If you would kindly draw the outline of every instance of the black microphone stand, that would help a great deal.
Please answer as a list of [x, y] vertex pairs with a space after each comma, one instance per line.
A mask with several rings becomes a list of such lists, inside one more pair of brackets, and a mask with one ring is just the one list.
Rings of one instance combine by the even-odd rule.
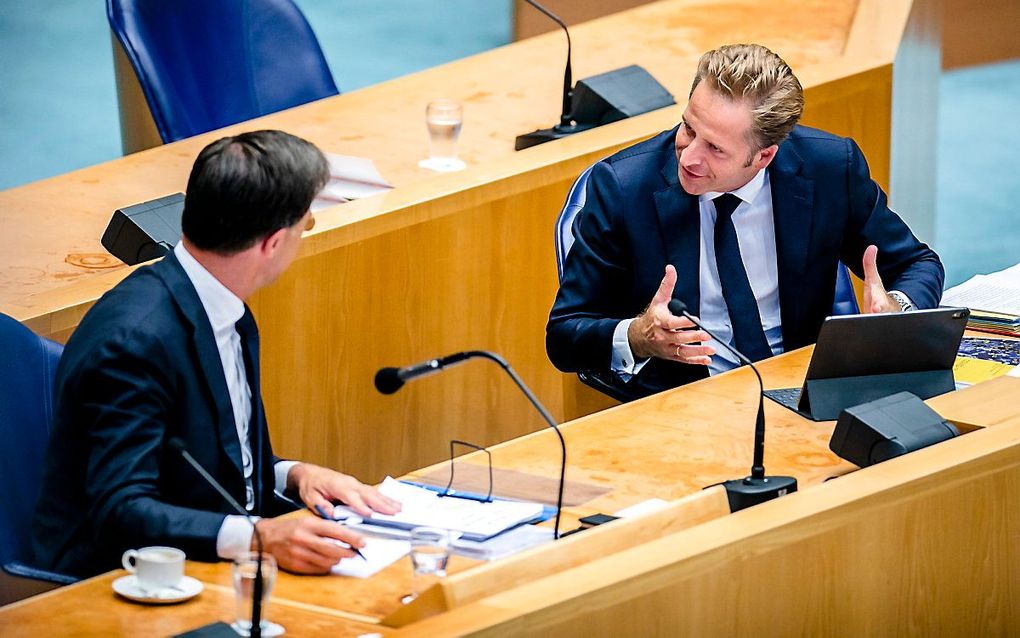
[[254, 537], [256, 541], [257, 559], [256, 569], [253, 582], [253, 596], [250, 635], [253, 638], [261, 638], [261, 627], [262, 603], [264, 588], [264, 581], [262, 568], [263, 558], [263, 545], [261, 536], [256, 523], [248, 512], [209, 474], [187, 450], [181, 438], [173, 437], [168, 443], [171, 448], [179, 452], [182, 456], [220, 495], [229, 504], [252, 524]]
[[574, 122], [572, 117], [573, 103], [573, 89], [571, 59], [571, 43], [569, 31], [565, 23], [555, 14], [534, 0], [524, 0], [530, 5], [552, 20], [563, 29], [566, 35], [568, 48], [564, 79], [561, 114], [559, 123], [551, 128], [537, 130], [531, 133], [519, 135], [515, 142], [515, 150], [520, 150], [546, 142], [565, 137], [595, 127], [591, 124], [581, 125]]
[[555, 431], [561, 445], [561, 463], [554, 534], [554, 539], [560, 539], [559, 533], [565, 481], [566, 453], [565, 440], [553, 418], [507, 362], [501, 356], [485, 351], [466, 351], [435, 359], [421, 364], [400, 369], [386, 368], [379, 370], [376, 376], [376, 387], [382, 394], [391, 394], [401, 387], [404, 382], [445, 368], [472, 358], [484, 358], [496, 363], [508, 374], [551, 428]]
[[759, 384], [759, 398], [755, 429], [753, 456], [751, 474], [741, 479], [728, 480], [723, 483], [726, 490], [731, 511], [733, 512], [797, 491], [797, 480], [792, 476], [766, 476], [763, 463], [765, 430], [763, 381], [755, 365], [744, 355], [708, 330], [698, 319], [690, 314], [682, 301], [673, 298], [667, 306], [672, 314], [685, 317], [714, 339], [727, 350], [735, 355], [742, 364], [748, 365], [757, 377]]

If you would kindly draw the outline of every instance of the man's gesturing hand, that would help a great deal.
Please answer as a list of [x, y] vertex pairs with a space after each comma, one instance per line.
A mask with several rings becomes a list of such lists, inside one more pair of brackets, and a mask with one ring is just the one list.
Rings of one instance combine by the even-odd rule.
[[684, 317], [677, 317], [669, 312], [667, 305], [671, 299], [677, 279], [676, 269], [671, 265], [667, 265], [662, 282], [646, 310], [629, 325], [628, 338], [632, 352], [636, 358], [656, 357], [690, 364], [709, 365], [711, 355], [716, 352], [713, 347], [705, 345], [691, 345], [710, 340], [709, 334], [699, 330], [691, 330], [694, 326], [692, 322]]
[[863, 257], [864, 283], [863, 291], [864, 303], [863, 312], [868, 313], [900, 312], [901, 308], [899, 304], [886, 290], [879, 274], [877, 263], [878, 247], [870, 244], [865, 251]]

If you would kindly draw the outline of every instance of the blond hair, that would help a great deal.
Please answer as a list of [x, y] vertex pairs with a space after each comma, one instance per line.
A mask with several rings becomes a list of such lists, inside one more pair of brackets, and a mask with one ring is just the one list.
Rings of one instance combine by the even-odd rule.
[[802, 114], [804, 102], [802, 86], [788, 65], [775, 53], [763, 46], [756, 44], [736, 44], [723, 46], [706, 53], [701, 57], [691, 89], [691, 94], [703, 80], [717, 92], [731, 99], [745, 102], [751, 107], [752, 122], [750, 130], [750, 141], [756, 151], [781, 142], [786, 138]]

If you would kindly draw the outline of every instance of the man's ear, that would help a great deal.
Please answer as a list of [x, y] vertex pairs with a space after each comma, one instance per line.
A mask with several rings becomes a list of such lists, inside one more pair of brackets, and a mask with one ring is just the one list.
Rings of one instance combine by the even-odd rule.
[[273, 256], [284, 240], [284, 236], [287, 231], [287, 228], [281, 228], [265, 237], [262, 241], [260, 247], [261, 252], [266, 256], [269, 257]]
[[752, 164], [756, 170], [760, 170], [767, 167], [775, 157], [776, 153], [778, 149], [778, 145], [772, 145], [756, 152], [753, 157]]

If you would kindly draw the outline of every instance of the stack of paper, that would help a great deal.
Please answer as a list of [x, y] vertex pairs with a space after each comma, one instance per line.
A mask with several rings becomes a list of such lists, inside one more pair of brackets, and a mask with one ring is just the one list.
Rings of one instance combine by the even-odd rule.
[[1020, 336], [1020, 263], [1004, 270], [987, 275], [977, 275], [966, 282], [945, 291], [941, 305], [951, 307], [967, 307], [972, 311], [967, 326], [975, 330], [1007, 335]]
[[[540, 518], [543, 512], [543, 505], [538, 503], [503, 500], [483, 502], [452, 497], [442, 497], [436, 492], [397, 481], [388, 476], [379, 487], [380, 492], [401, 502], [402, 510], [394, 515], [375, 514], [363, 520], [363, 525], [408, 529], [419, 526], [436, 527], [460, 532], [464, 540], [482, 541], [514, 527]], [[341, 519], [356, 515], [344, 506], [336, 506], [333, 516]]]

